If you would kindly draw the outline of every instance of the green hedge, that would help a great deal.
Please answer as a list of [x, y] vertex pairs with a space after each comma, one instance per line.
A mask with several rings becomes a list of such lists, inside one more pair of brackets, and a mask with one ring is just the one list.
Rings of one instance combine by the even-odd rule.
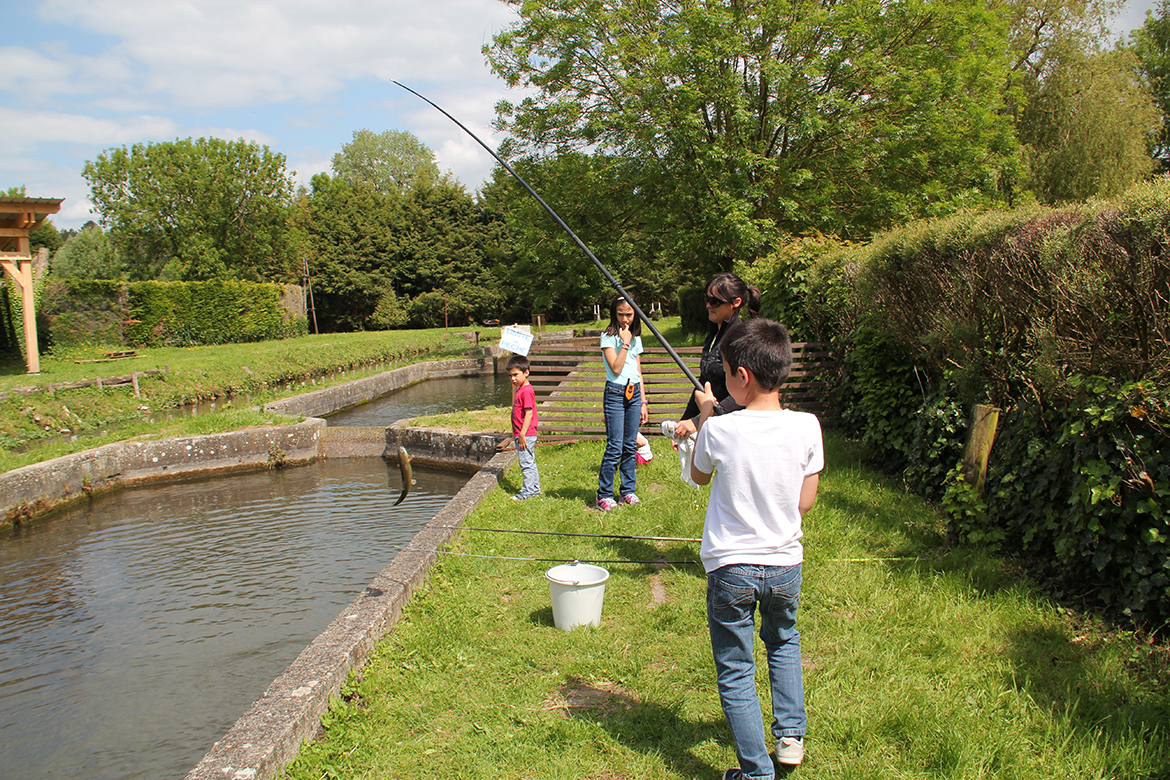
[[128, 284], [131, 318], [126, 330], [126, 342], [133, 345], [201, 345], [227, 343], [242, 343], [283, 338], [306, 334], [307, 326], [304, 317], [291, 317], [281, 305], [282, 285], [226, 280], [201, 282], [137, 282]]
[[[307, 322], [304, 316], [294, 316], [281, 305], [283, 285], [235, 281], [185, 282], [124, 282], [65, 279], [49, 276], [38, 286], [38, 335], [42, 352], [68, 353], [75, 350], [96, 347], [187, 345], [252, 342], [307, 334]], [[3, 320], [12, 334], [6, 340], [23, 339], [19, 305], [13, 305], [9, 294], [9, 312]], [[14, 350], [22, 346], [22, 341], [13, 344]]]
[[709, 320], [705, 302], [705, 287], [686, 286], [678, 289], [676, 294], [681, 326], [685, 332], [699, 334], [703, 334], [707, 332]]
[[88, 347], [108, 345], [121, 345], [123, 341], [123, 323], [128, 313], [128, 293], [125, 284], [114, 281], [98, 281], [49, 277], [45, 281], [38, 309], [38, 335], [42, 351], [66, 351]]
[[[1170, 618], [1170, 349], [1170, 181], [1139, 185], [1115, 201], [1063, 208], [960, 214], [947, 219], [914, 224], [876, 238], [871, 244], [812, 256], [802, 270], [809, 289], [801, 305], [813, 338], [832, 337], [845, 357], [837, 400], [841, 425], [864, 441], [874, 460], [903, 474], [910, 488], [940, 502], [948, 514], [952, 539], [1021, 552], [1046, 569], [1066, 593], [1088, 594], [1150, 629], [1167, 628]], [[959, 464], [973, 405], [988, 402], [1003, 410], [982, 496], [963, 480]], [[791, 278], [791, 262], [776, 278]]]

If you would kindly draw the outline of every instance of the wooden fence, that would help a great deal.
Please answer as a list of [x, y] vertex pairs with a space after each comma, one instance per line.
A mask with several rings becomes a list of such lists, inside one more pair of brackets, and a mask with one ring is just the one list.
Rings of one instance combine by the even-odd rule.
[[[528, 355], [531, 365], [530, 380], [537, 394], [540, 436], [544, 442], [571, 439], [605, 439], [605, 428], [601, 406], [606, 374], [597, 336], [558, 340], [537, 339]], [[838, 365], [826, 343], [793, 343], [794, 363], [788, 380], [782, 388], [781, 401], [787, 407], [819, 414], [823, 424], [831, 424], [829, 398]], [[694, 387], [663, 347], [647, 347], [641, 359], [649, 412], [649, 424], [640, 428], [644, 434], [660, 434], [662, 420], [680, 420]], [[698, 376], [701, 347], [686, 347], [675, 349], [694, 374]]]

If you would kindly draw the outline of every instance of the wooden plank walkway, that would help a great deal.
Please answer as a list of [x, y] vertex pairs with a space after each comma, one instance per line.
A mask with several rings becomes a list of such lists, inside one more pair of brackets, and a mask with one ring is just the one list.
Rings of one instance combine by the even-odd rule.
[[[539, 405], [540, 435], [543, 441], [605, 439], [605, 432], [601, 404], [605, 373], [597, 336], [558, 340], [537, 339], [528, 355], [531, 365], [530, 380], [536, 392]], [[826, 343], [793, 343], [794, 363], [788, 382], [782, 388], [782, 402], [788, 407], [818, 414], [825, 425], [830, 412], [829, 395], [834, 383], [838, 364]], [[660, 434], [662, 420], [680, 420], [694, 387], [663, 347], [647, 347], [642, 356], [642, 367], [649, 409], [649, 424], [640, 428], [644, 434]], [[702, 347], [682, 347], [675, 350], [697, 377]], [[643, 336], [643, 344], [654, 338]]]

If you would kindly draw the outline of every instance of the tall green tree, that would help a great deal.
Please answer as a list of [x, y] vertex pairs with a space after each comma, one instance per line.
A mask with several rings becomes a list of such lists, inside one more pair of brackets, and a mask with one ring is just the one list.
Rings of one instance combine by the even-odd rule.
[[1131, 41], [1141, 65], [1141, 72], [1145, 83], [1161, 116], [1159, 129], [1152, 135], [1150, 145], [1152, 155], [1158, 162], [1163, 172], [1170, 171], [1170, 0], [1159, 0], [1154, 12], [1148, 13], [1144, 25], [1132, 34]]
[[93, 204], [127, 259], [131, 279], [171, 278], [186, 280], [229, 279], [283, 281], [300, 276], [285, 241], [287, 210], [292, 194], [292, 180], [285, 167], [285, 157], [253, 142], [202, 138], [110, 149], [85, 164], [83, 175], [90, 185]]
[[1005, 25], [980, 2], [905, 0], [685, 0], [648, 3], [637, 0], [559, 0], [553, 4], [508, 0], [520, 18], [484, 49], [494, 70], [510, 84], [536, 93], [516, 103], [499, 103], [497, 126], [513, 135], [507, 153], [548, 155], [565, 149], [592, 150], [639, 162], [642, 169], [644, 206], [676, 241], [671, 253], [721, 265], [766, 254], [784, 231], [862, 235], [899, 221], [993, 198], [1000, 173], [1017, 152], [1010, 122], [999, 109], [1007, 73]]
[[309, 262], [319, 325], [322, 331], [378, 329], [403, 326], [429, 327], [449, 324], [463, 326], [469, 321], [498, 315], [508, 296], [507, 279], [498, 272], [508, 264], [499, 247], [504, 243], [501, 220], [481, 209], [459, 184], [441, 181], [432, 187], [382, 195], [365, 186], [352, 186], [343, 180], [320, 173], [312, 179], [312, 190], [294, 208], [293, 228], [303, 242]]
[[1117, 195], [1150, 174], [1155, 167], [1148, 150], [1148, 137], [1158, 129], [1160, 116], [1151, 99], [1138, 80], [1136, 55], [1129, 49], [1120, 49], [1086, 56], [1076, 52], [1067, 54], [1039, 80], [1029, 80], [1026, 85], [1028, 100], [1018, 124], [1028, 170], [1028, 185], [1044, 203], [1054, 203]]
[[124, 274], [124, 265], [120, 253], [108, 234], [91, 221], [81, 231], [67, 240], [62, 247], [53, 254], [50, 263], [51, 272], [56, 276], [72, 278], [102, 280], [120, 280]]
[[341, 151], [334, 155], [332, 162], [333, 175], [353, 185], [364, 185], [383, 195], [409, 191], [415, 188], [428, 188], [439, 180], [440, 174], [433, 151], [410, 132], [393, 130], [375, 133], [367, 129], [354, 130], [352, 141], [343, 145]]

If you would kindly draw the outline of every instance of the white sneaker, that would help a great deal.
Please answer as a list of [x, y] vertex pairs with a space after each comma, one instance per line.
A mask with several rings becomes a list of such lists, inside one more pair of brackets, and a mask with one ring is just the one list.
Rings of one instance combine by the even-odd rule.
[[788, 765], [798, 765], [802, 762], [804, 755], [803, 737], [782, 737], [777, 742], [775, 751], [777, 763]]

